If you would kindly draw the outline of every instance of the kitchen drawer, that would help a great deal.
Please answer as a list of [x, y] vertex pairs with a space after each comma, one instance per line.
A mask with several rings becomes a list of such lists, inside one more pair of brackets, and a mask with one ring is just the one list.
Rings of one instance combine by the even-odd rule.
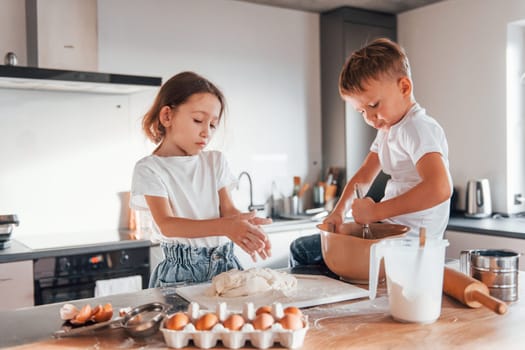
[[34, 305], [33, 263], [32, 259], [26, 261], [22, 261], [0, 264], [0, 310], [4, 310], [15, 309]]

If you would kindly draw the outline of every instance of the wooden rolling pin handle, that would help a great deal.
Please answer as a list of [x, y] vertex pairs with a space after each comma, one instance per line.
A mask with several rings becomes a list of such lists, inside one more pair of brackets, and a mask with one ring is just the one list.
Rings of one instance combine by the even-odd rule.
[[501, 315], [505, 314], [507, 310], [507, 306], [504, 302], [489, 295], [481, 292], [478, 290], [472, 290], [470, 295], [472, 299], [478, 302], [493, 311]]
[[492, 311], [503, 315], [507, 309], [507, 305], [500, 300], [489, 295], [489, 290], [487, 286], [481, 282], [450, 267], [444, 267], [444, 274], [443, 289], [444, 293], [456, 299], [466, 305], [473, 308], [477, 308], [483, 305]]

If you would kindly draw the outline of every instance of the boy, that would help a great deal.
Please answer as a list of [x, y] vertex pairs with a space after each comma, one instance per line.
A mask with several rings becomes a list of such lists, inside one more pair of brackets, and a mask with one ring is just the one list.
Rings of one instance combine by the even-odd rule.
[[[379, 221], [405, 225], [410, 228], [408, 236], [417, 237], [420, 227], [426, 227], [427, 237], [441, 239], [448, 223], [450, 198], [452, 191], [452, 182], [448, 167], [448, 146], [444, 132], [440, 125], [432, 118], [415, 101], [408, 59], [402, 48], [388, 39], [381, 38], [354, 52], [345, 64], [339, 77], [339, 88], [342, 98], [353, 106], [363, 117], [366, 123], [378, 130], [369, 152], [362, 165], [346, 185], [340, 198], [333, 210], [323, 223], [335, 224], [336, 230], [343, 221], [350, 204], [355, 222], [365, 224]], [[291, 265], [316, 264], [322, 261], [319, 235], [298, 238], [291, 245]], [[357, 183], [365, 189], [369, 186], [381, 170], [392, 177], [385, 187], [385, 195], [381, 201], [376, 203], [370, 198], [354, 199], [354, 189]]]

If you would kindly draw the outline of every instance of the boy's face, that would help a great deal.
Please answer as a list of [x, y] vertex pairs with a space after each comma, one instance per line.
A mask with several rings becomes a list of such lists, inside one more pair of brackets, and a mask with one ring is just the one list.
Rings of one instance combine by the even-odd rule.
[[385, 77], [378, 80], [372, 80], [368, 81], [363, 84], [364, 90], [363, 92], [350, 95], [343, 95], [343, 99], [351, 104], [355, 110], [362, 114], [366, 123], [378, 130], [387, 130], [401, 120], [408, 111], [412, 105], [412, 85], [409, 77], [404, 77], [396, 79]]

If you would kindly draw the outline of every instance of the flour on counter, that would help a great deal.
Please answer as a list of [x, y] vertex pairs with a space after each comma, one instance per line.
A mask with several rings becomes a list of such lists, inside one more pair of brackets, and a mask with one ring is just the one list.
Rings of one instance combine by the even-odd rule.
[[219, 274], [212, 279], [211, 289], [211, 293], [216, 296], [231, 297], [248, 296], [272, 290], [287, 292], [297, 289], [297, 279], [289, 273], [277, 271], [267, 268], [252, 268], [247, 270], [241, 271], [235, 269]]

